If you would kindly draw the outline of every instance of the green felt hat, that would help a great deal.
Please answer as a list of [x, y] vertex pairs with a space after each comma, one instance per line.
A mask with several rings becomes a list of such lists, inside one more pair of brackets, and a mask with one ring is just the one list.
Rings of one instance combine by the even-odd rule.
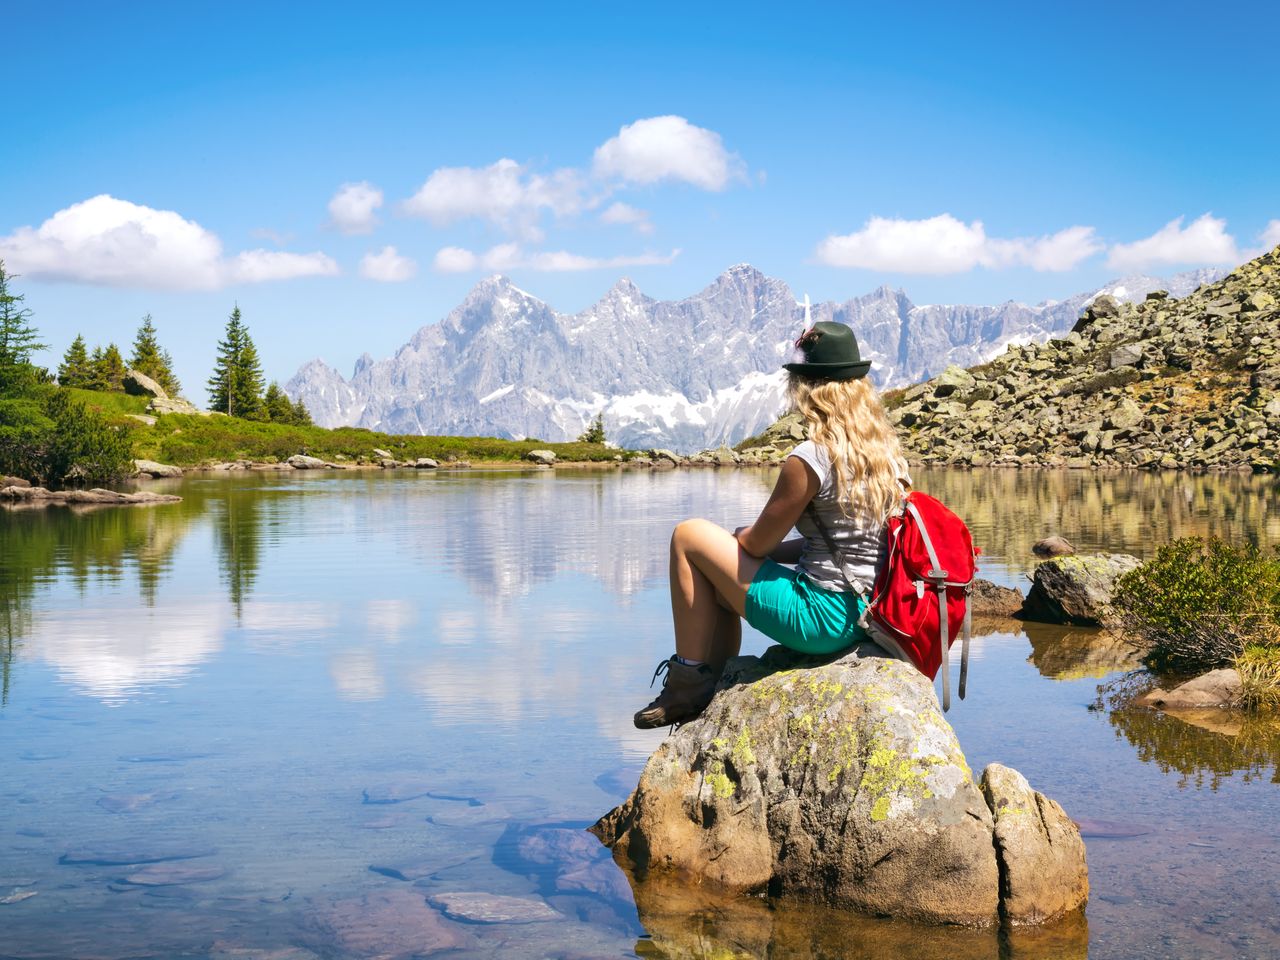
[[787, 371], [812, 379], [843, 380], [857, 379], [865, 377], [871, 366], [870, 360], [862, 360], [854, 333], [849, 326], [837, 322], [819, 321], [803, 334], [796, 343], [803, 353], [805, 361], [783, 364]]

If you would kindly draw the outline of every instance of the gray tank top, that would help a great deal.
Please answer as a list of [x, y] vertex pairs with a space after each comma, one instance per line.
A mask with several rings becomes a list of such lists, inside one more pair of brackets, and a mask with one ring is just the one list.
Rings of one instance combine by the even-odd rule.
[[809, 439], [798, 445], [789, 456], [799, 458], [811, 468], [819, 481], [821, 487], [811, 503], [843, 556], [845, 563], [843, 576], [823, 536], [806, 511], [795, 524], [805, 543], [797, 568], [816, 586], [835, 592], [850, 592], [845, 576], [867, 590], [871, 589], [883, 546], [884, 523], [877, 517], [855, 515], [849, 518], [841, 511], [835, 489], [835, 472], [826, 448]]

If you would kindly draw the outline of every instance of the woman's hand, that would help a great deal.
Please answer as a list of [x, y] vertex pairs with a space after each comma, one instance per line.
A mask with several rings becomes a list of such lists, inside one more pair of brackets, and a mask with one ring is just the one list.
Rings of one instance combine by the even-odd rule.
[[794, 526], [807, 505], [819, 491], [819, 480], [809, 465], [797, 457], [789, 457], [784, 462], [777, 482], [769, 499], [755, 523], [736, 532], [735, 536], [743, 550], [753, 556], [762, 558], [771, 555]]

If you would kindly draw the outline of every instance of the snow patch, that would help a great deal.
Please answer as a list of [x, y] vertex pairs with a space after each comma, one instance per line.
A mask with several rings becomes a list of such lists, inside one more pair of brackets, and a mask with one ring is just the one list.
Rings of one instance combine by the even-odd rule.
[[485, 405], [497, 400], [511, 393], [515, 388], [515, 384], [509, 384], [495, 390], [478, 400], [479, 405]]

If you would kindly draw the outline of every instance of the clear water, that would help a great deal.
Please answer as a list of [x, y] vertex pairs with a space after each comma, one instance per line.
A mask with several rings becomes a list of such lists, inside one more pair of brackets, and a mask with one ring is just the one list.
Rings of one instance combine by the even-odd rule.
[[[1092, 893], [1085, 924], [1010, 938], [722, 902], [699, 890], [643, 890], [638, 909], [625, 876], [581, 829], [625, 797], [661, 734], [631, 728], [654, 664], [670, 652], [665, 545], [674, 521], [704, 515], [730, 527], [753, 518], [773, 480], [766, 471], [584, 471], [234, 475], [167, 482], [185, 501], [156, 509], [0, 511], [0, 664], [0, 902], [0, 957], [604, 957], [637, 956], [910, 957], [1280, 957], [1280, 730], [1258, 721], [1241, 730], [1096, 707], [1098, 684], [1129, 666], [1120, 652], [1085, 631], [1048, 628], [989, 634], [976, 641], [970, 697], [950, 714], [972, 766], [1010, 763], [1086, 825]], [[1266, 478], [1010, 472], [925, 472], [916, 479], [967, 517], [985, 551], [984, 576], [1012, 585], [1031, 567], [1030, 542], [1060, 532], [1082, 548], [1148, 553], [1172, 535], [1206, 532], [1280, 543], [1280, 502]], [[477, 923], [475, 904], [440, 911], [455, 893], [509, 896], [557, 914], [535, 923]], [[747, 631], [745, 652], [763, 651], [765, 640]]]

